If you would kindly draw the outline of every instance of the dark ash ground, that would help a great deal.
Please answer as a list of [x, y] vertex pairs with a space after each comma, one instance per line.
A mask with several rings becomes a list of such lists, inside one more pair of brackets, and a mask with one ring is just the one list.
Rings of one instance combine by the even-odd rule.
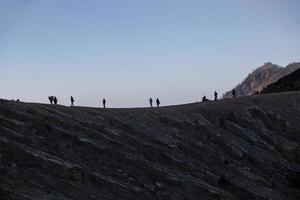
[[288, 199], [293, 200], [300, 199], [300, 92], [290, 92], [286, 93], [269, 94], [210, 102], [152, 109], [148, 108], [132, 109], [99, 109], [22, 103], [7, 101], [0, 103], [0, 200], [91, 200], [114, 199], [142, 200], [151, 199], [155, 200], [222, 199], [248, 199], [271, 200]]

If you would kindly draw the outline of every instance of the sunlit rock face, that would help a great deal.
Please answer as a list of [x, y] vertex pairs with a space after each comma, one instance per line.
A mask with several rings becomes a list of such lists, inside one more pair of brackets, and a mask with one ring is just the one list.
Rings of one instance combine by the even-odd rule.
[[214, 199], [245, 200], [252, 199], [295, 200], [299, 199], [300, 179], [300, 92], [287, 92], [289, 93], [268, 94], [209, 102], [159, 108], [119, 109], [106, 109], [71, 107], [66, 107], [55, 105], [31, 104], [1, 100], [0, 105], [0, 200], [72, 200], [127, 199], [132, 200], [151, 199], [160, 200]]
[[[237, 96], [243, 96], [252, 95], [257, 92], [261, 92], [263, 89], [276, 82], [283, 77], [292, 73], [298, 69], [300, 69], [300, 63], [292, 63], [288, 65], [285, 67], [281, 67], [272, 63], [268, 62], [269, 63], [266, 63], [262, 66], [256, 69], [252, 72], [239, 84], [234, 88]], [[225, 93], [224, 98], [231, 98], [232, 94], [230, 90], [229, 92]]]

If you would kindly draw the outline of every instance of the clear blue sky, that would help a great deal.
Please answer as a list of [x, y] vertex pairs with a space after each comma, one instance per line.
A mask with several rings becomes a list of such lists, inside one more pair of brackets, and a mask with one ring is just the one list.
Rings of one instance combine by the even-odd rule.
[[160, 98], [163, 105], [178, 104], [198, 101], [204, 94], [211, 97], [215, 89], [221, 94], [237, 84], [253, 69], [268, 61], [284, 66], [293, 61], [300, 61], [300, 0], [294, 0], [102, 0], [0, 0], [0, 97], [33, 102], [47, 102], [47, 96], [56, 95], [62, 104], [69, 105], [69, 99], [72, 94], [77, 104], [84, 106], [99, 106], [101, 98], [106, 97], [110, 107], [122, 107], [147, 106], [149, 96]]

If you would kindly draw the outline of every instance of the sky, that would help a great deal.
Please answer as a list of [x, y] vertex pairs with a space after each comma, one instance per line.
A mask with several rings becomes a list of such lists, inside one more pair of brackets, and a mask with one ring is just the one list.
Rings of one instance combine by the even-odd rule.
[[13, 99], [29, 102], [48, 103], [48, 96], [52, 95], [57, 96], [59, 104], [70, 105], [70, 95], [74, 97], [76, 105], [97, 107], [101, 105], [102, 97], [106, 98], [108, 107], [133, 107], [148, 106], [148, 97], [159, 98], [162, 105], [182, 104], [199, 101], [204, 94], [211, 99], [215, 90], [221, 95], [235, 86], [253, 70], [268, 61], [284, 66], [291, 62], [300, 61], [300, 0], [128, 0], [0, 0], [0, 98]]

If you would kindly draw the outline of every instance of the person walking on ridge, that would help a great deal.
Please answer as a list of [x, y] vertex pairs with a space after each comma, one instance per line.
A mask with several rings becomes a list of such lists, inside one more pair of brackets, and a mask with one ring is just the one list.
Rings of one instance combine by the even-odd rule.
[[160, 105], [160, 101], [157, 97], [156, 102], [158, 108]]
[[105, 110], [106, 106], [106, 99], [104, 97], [102, 103], [103, 101], [103, 107]]
[[236, 92], [234, 88], [232, 91], [232, 95], [234, 99], [236, 96]]
[[153, 101], [152, 96], [149, 100], [150, 105], [151, 109], [153, 106]]
[[213, 100], [217, 101], [218, 99], [218, 94], [215, 90], [214, 95], [215, 99]]
[[71, 98], [71, 106], [74, 106], [74, 99], [72, 95]]

